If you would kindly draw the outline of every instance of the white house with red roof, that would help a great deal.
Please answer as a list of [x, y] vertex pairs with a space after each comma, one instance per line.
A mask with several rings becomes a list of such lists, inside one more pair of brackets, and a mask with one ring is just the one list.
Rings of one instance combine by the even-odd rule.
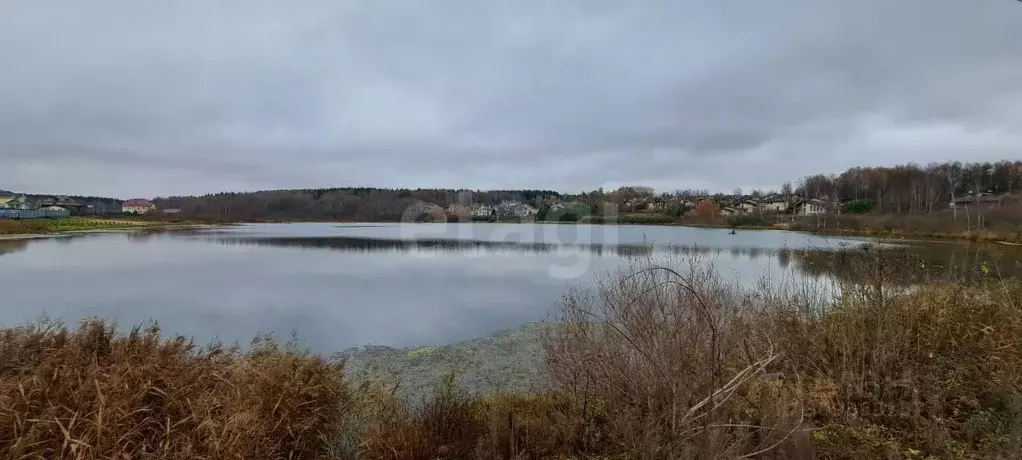
[[145, 199], [130, 199], [123, 202], [122, 207], [122, 213], [140, 214], [144, 214], [157, 209], [153, 202]]

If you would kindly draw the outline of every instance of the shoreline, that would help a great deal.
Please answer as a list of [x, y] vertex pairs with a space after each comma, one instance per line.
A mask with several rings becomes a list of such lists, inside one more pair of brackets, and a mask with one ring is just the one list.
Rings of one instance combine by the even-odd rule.
[[899, 230], [881, 231], [845, 229], [805, 229], [789, 228], [783, 224], [779, 226], [730, 226], [726, 225], [678, 223], [680, 224], [663, 224], [667, 226], [682, 226], [696, 228], [731, 229], [738, 230], [761, 231], [767, 230], [797, 232], [819, 235], [862, 237], [885, 239], [895, 239], [900, 241], [913, 242], [966, 242], [989, 243], [1011, 245], [1022, 245], [1017, 239], [1007, 238], [999, 236], [979, 235], [968, 232], [964, 234], [948, 233], [933, 233], [903, 232]]
[[[568, 222], [546, 221], [518, 222], [514, 221], [473, 222], [415, 222], [425, 224], [511, 224], [564, 225], [600, 225], [633, 226], [686, 227], [690, 228], [759, 231], [782, 231], [820, 235], [890, 239], [907, 242], [968, 242], [998, 244], [1014, 246], [1022, 246], [1022, 236], [1008, 237], [987, 232], [968, 231], [955, 233], [909, 232], [898, 230], [879, 231], [875, 230], [790, 228], [790, 224], [782, 224], [755, 226], [743, 225], [735, 226], [724, 224], [684, 222], [660, 223], [625, 222]], [[346, 224], [398, 224], [403, 223], [398, 221], [369, 221], [365, 222], [342, 222]], [[282, 221], [280, 222], [250, 222], [254, 223], [299, 223], [306, 222], [313, 223], [317, 221]]]
[[203, 224], [199, 223], [191, 224], [172, 223], [164, 224], [147, 224], [139, 224], [119, 225], [107, 227], [80, 229], [57, 230], [52, 232], [36, 233], [0, 234], [0, 241], [41, 239], [65, 237], [87, 234], [118, 233], [123, 233], [153, 229], [166, 230], [182, 229], [205, 228], [215, 228], [234, 224]]
[[[760, 231], [782, 231], [820, 235], [872, 238], [908, 242], [968, 242], [1014, 246], [1022, 246], [1022, 240], [1018, 237], [1007, 237], [987, 232], [977, 232], [971, 231], [956, 233], [906, 232], [897, 229], [885, 231], [823, 228], [817, 229], [791, 228], [790, 224], [732, 226], [725, 224], [685, 222], [657, 223], [625, 222], [567, 222], [545, 221], [521, 222], [511, 221], [473, 222], [417, 222], [415, 223], [454, 224], [503, 224], [507, 225], [524, 224], [555, 225], [594, 225], [682, 227], [705, 229]], [[0, 240], [11, 240], [48, 238], [70, 235], [96, 233], [112, 233], [151, 229], [213, 228], [244, 224], [284, 224], [307, 223], [327, 223], [362, 226], [377, 224], [399, 224], [404, 223], [399, 221], [374, 221], [354, 222], [350, 221], [288, 220], [258, 221], [238, 221], [211, 223], [162, 223], [158, 221], [119, 221], [113, 219], [105, 222], [118, 222], [108, 227], [60, 230], [38, 233], [0, 234]]]

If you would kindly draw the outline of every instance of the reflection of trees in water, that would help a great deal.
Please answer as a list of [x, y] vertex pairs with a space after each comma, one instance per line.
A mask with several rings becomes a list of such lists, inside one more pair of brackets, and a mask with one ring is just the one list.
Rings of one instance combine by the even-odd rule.
[[557, 245], [536, 243], [494, 242], [459, 240], [430, 239], [414, 240], [359, 238], [345, 237], [316, 237], [228, 238], [218, 237], [211, 240], [221, 244], [323, 249], [347, 252], [365, 253], [370, 252], [408, 252], [414, 250], [432, 250], [453, 252], [484, 249], [495, 250], [506, 250], [527, 253], [551, 252], [557, 249]]
[[197, 230], [193, 231], [170, 229], [134, 229], [130, 231], [102, 232], [91, 232], [56, 235], [52, 237], [20, 240], [0, 240], [0, 256], [17, 252], [25, 251], [30, 244], [45, 243], [55, 245], [67, 246], [83, 240], [122, 237], [130, 241], [141, 243], [145, 243], [151, 240], [156, 236], [167, 234], [192, 236], [202, 234]]
[[210, 240], [219, 244], [321, 249], [357, 253], [427, 251], [450, 252], [477, 251], [509, 252], [523, 254], [546, 254], [564, 251], [585, 251], [597, 256], [618, 257], [646, 257], [654, 255], [699, 256], [713, 257], [727, 255], [734, 259], [744, 258], [754, 261], [764, 257], [775, 259], [782, 268], [788, 268], [792, 250], [751, 247], [737, 247], [725, 248], [691, 245], [663, 245], [641, 244], [614, 245], [608, 244], [567, 244], [441, 239], [384, 239], [353, 237], [232, 237], [214, 236]]
[[940, 244], [921, 244], [882, 249], [829, 251], [816, 249], [784, 251], [779, 256], [779, 260], [790, 261], [803, 273], [817, 276], [826, 275], [842, 281], [859, 282], [876, 279], [879, 274], [887, 281], [898, 284], [912, 284], [955, 280], [966, 281], [987, 276], [1016, 277], [1022, 275], [1018, 251], [986, 245]]
[[567, 244], [442, 239], [425, 239], [411, 240], [344, 237], [212, 237], [212, 241], [222, 244], [324, 249], [358, 253], [382, 252], [437, 251], [448, 252], [471, 251], [497, 251], [527, 254], [541, 254], [562, 251], [586, 251], [599, 256], [642, 257], [658, 254], [689, 256], [718, 256], [726, 254], [735, 259], [744, 258], [755, 260], [765, 257], [775, 260], [782, 269], [793, 268], [799, 272], [818, 277], [826, 276], [845, 281], [859, 281], [881, 274], [892, 282], [909, 284], [950, 278], [963, 279], [983, 274], [989, 275], [1018, 276], [1022, 271], [1018, 260], [1020, 251], [980, 245], [944, 244], [927, 244], [895, 247], [883, 249], [881, 258], [876, 248], [806, 249], [741, 247], [721, 248], [703, 246], [669, 245], [635, 245]]
[[420, 239], [412, 240], [347, 237], [212, 237], [212, 241], [222, 244], [309, 248], [354, 252], [403, 252], [423, 250], [450, 251], [486, 250], [514, 252], [527, 254], [550, 253], [567, 250], [586, 251], [599, 256], [648, 256], [654, 254], [697, 255], [720, 255], [727, 252], [734, 258], [745, 257], [755, 260], [763, 256], [776, 254], [778, 250], [736, 247], [726, 249], [700, 246], [635, 244], [625, 245], [591, 244], [567, 244], [441, 239]]
[[0, 240], [0, 256], [12, 253], [25, 251], [28, 245], [28, 240]]

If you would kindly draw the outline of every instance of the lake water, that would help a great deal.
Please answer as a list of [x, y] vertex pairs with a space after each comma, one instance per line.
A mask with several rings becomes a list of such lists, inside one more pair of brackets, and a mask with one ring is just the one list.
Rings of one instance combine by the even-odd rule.
[[[727, 230], [653, 226], [602, 226], [499, 224], [407, 224], [359, 225], [321, 223], [256, 225], [204, 230], [92, 234], [43, 239], [0, 241], [0, 323], [10, 325], [32, 320], [44, 314], [72, 322], [91, 315], [113, 318], [126, 326], [156, 319], [167, 332], [192, 336], [202, 343], [214, 338], [245, 343], [260, 331], [286, 337], [293, 331], [315, 351], [326, 353], [360, 345], [412, 346], [465, 340], [546, 318], [570, 285], [587, 283], [599, 275], [626, 266], [630, 257], [684, 260], [692, 256], [714, 265], [724, 274], [746, 282], [797, 276], [829, 277], [807, 267], [796, 254], [853, 249], [868, 239], [826, 237], [782, 231], [743, 231], [731, 236]], [[958, 245], [924, 246], [942, 259], [981, 251]]]

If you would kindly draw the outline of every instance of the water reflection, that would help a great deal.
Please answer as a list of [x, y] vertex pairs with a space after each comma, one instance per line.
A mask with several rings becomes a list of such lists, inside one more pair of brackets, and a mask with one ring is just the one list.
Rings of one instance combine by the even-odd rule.
[[335, 251], [360, 253], [391, 252], [399, 253], [432, 251], [451, 252], [465, 252], [535, 254], [543, 254], [559, 252], [584, 251], [598, 256], [621, 257], [647, 256], [655, 254], [669, 254], [683, 256], [729, 255], [733, 258], [746, 258], [754, 261], [762, 257], [785, 254], [782, 264], [787, 267], [791, 252], [801, 253], [807, 251], [780, 248], [774, 249], [755, 247], [737, 247], [725, 248], [691, 245], [668, 244], [664, 245], [646, 244], [571, 244], [533, 243], [438, 239], [404, 240], [349, 237], [211, 237], [207, 241], [227, 245], [247, 245], [294, 248], [323, 249]]
[[1022, 255], [1017, 248], [1005, 246], [934, 243], [918, 243], [884, 246], [884, 257], [879, 258], [876, 245], [845, 245], [838, 249], [734, 247], [726, 248], [691, 245], [663, 244], [560, 244], [441, 239], [404, 240], [355, 237], [210, 237], [209, 241], [225, 245], [247, 245], [294, 248], [304, 248], [357, 253], [386, 253], [433, 252], [492, 254], [543, 254], [579, 251], [602, 257], [647, 257], [657, 255], [716, 257], [727, 255], [732, 260], [758, 261], [762, 257], [774, 261], [780, 269], [793, 268], [799, 273], [816, 277], [831, 277], [842, 281], [859, 282], [880, 272], [890, 282], [901, 284], [955, 280], [967, 280], [979, 276], [1022, 277]]
[[[314, 350], [328, 352], [365, 344], [400, 345], [436, 344], [469, 339], [545, 318], [570, 284], [587, 283], [598, 275], [626, 266], [628, 257], [699, 258], [713, 264], [725, 275], [753, 284], [765, 276], [774, 278], [855, 281], [871, 272], [861, 269], [876, 253], [859, 247], [863, 240], [835, 239], [786, 232], [746, 232], [732, 237], [722, 230], [625, 226], [615, 235], [571, 227], [481, 226], [479, 232], [461, 232], [465, 227], [422, 226], [414, 240], [396, 226], [338, 228], [329, 224], [243, 226], [219, 230], [147, 231], [118, 234], [89, 234], [37, 240], [0, 241], [0, 278], [6, 281], [0, 301], [0, 324], [20, 323], [44, 313], [73, 322], [90, 315], [109, 317], [129, 325], [156, 319], [169, 331], [193, 336], [201, 342], [215, 336], [231, 341], [247, 342], [257, 331], [273, 331], [284, 336], [294, 329]], [[1019, 276], [1020, 248], [955, 244], [915, 244], [887, 250], [906, 254], [904, 265], [886, 264], [885, 277], [908, 284], [945, 277], [986, 276]], [[571, 278], [552, 276], [551, 267], [576, 266], [584, 268]]]
[[0, 240], [0, 256], [7, 254], [24, 251], [27, 249], [28, 244], [28, 240]]

